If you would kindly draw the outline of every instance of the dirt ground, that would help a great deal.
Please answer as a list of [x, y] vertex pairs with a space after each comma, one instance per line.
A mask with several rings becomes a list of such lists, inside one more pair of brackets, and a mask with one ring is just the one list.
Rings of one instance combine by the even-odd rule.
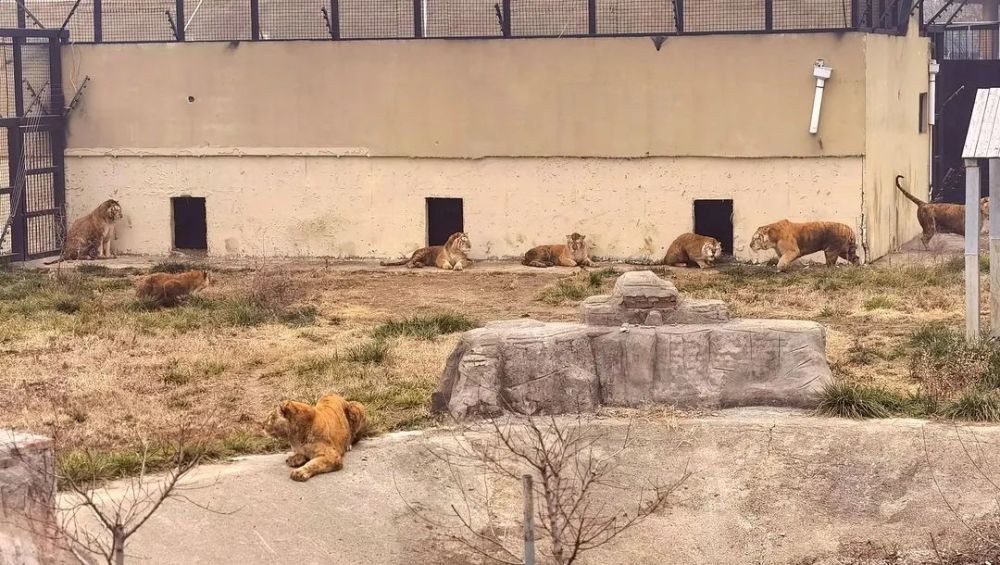
[[[135, 446], [185, 425], [204, 422], [222, 455], [273, 451], [278, 447], [264, 437], [259, 423], [278, 401], [288, 398], [310, 400], [332, 390], [368, 404], [374, 433], [424, 426], [433, 421], [428, 412], [429, 398], [458, 334], [404, 336], [378, 333], [385, 321], [456, 314], [473, 323], [524, 317], [547, 321], [575, 320], [581, 297], [609, 290], [614, 274], [563, 269], [532, 269], [513, 264], [478, 263], [465, 272], [381, 268], [372, 263], [331, 263], [327, 261], [212, 262], [214, 282], [197, 302], [171, 311], [145, 311], [134, 307], [133, 282], [162, 258], [121, 258], [77, 274], [64, 266], [62, 279], [40, 271], [0, 272], [0, 299], [0, 426], [55, 436], [65, 462], [85, 450], [111, 454], [108, 474], [127, 474]], [[958, 329], [962, 322], [961, 258], [951, 252], [902, 255], [862, 268], [803, 267], [779, 276], [768, 267], [724, 266], [718, 270], [668, 269], [660, 271], [691, 297], [725, 299], [735, 316], [751, 318], [795, 318], [817, 320], [828, 326], [828, 355], [838, 378], [854, 383], [873, 383], [897, 390], [911, 390], [907, 339], [915, 329], [938, 322]], [[256, 316], [234, 297], [245, 296], [261, 276], [260, 269], [283, 282], [284, 307], [309, 312], [303, 316]], [[363, 348], [377, 346], [385, 356], [369, 356]], [[639, 267], [614, 265], [618, 271]]]

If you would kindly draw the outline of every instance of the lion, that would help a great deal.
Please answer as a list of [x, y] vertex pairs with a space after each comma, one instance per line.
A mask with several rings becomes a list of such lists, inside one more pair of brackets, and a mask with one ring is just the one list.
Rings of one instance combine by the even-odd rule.
[[286, 464], [294, 469], [290, 475], [291, 479], [302, 482], [318, 474], [341, 470], [343, 463], [343, 457], [362, 436], [366, 428], [366, 414], [364, 406], [358, 402], [348, 401], [339, 395], [331, 394], [322, 397], [315, 406], [295, 401], [283, 401], [267, 418], [264, 425], [266, 432], [273, 437], [290, 441], [293, 452], [286, 460]]
[[526, 266], [545, 268], [555, 266], [569, 267], [584, 266], [595, 266], [589, 256], [590, 248], [585, 236], [575, 232], [566, 236], [566, 244], [546, 245], [536, 246], [525, 253], [522, 264]]
[[686, 266], [692, 263], [703, 269], [712, 265], [722, 254], [721, 242], [714, 238], [693, 233], [685, 233], [675, 239], [668, 249], [662, 263], [671, 266], [682, 264]]
[[758, 228], [753, 236], [750, 246], [755, 252], [773, 248], [779, 257], [777, 267], [780, 272], [786, 270], [790, 264], [800, 257], [820, 251], [824, 251], [827, 266], [833, 267], [836, 263], [839, 256], [855, 265], [861, 263], [857, 253], [857, 243], [854, 231], [848, 226], [842, 223], [821, 221], [801, 223], [792, 223], [785, 219]]
[[171, 306], [175, 305], [188, 296], [210, 285], [212, 280], [208, 271], [189, 271], [180, 274], [158, 273], [147, 276], [139, 282], [136, 288], [136, 295], [139, 299], [149, 301], [159, 306]]
[[111, 244], [114, 234], [114, 223], [123, 217], [122, 208], [116, 200], [108, 199], [91, 212], [72, 223], [64, 243], [62, 251], [58, 259], [43, 264], [49, 265], [66, 260], [73, 260], [85, 258], [105, 258], [114, 257], [111, 251]]
[[[932, 237], [938, 233], [950, 233], [965, 236], [965, 206], [961, 204], [939, 203], [929, 203], [921, 200], [901, 187], [901, 181], [904, 177], [897, 174], [895, 181], [896, 187], [907, 198], [917, 205], [917, 218], [923, 232], [921, 238], [922, 243], [925, 249], [929, 249], [929, 243]], [[980, 198], [979, 206], [981, 233], [987, 233], [989, 218], [989, 197]]]
[[409, 259], [390, 262], [384, 261], [379, 264], [383, 266], [399, 266], [404, 265], [409, 268], [421, 268], [425, 266], [434, 266], [442, 269], [462, 271], [470, 262], [467, 255], [471, 248], [470, 238], [463, 232], [456, 232], [449, 237], [443, 246], [430, 246], [419, 249], [412, 253]]

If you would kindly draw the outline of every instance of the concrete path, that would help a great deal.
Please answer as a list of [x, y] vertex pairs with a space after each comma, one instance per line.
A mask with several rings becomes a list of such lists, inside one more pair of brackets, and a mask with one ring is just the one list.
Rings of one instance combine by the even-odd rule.
[[[794, 412], [743, 409], [708, 417], [683, 419], [646, 415], [634, 420], [635, 445], [624, 457], [623, 477], [637, 486], [645, 478], [665, 485], [689, 470], [692, 475], [673, 496], [670, 507], [583, 560], [590, 564], [812, 563], [873, 562], [894, 551], [911, 559], [892, 563], [918, 563], [932, 555], [928, 550], [932, 533], [939, 548], [967, 547], [969, 534], [958, 518], [976, 527], [991, 512], [1000, 493], [979, 474], [979, 468], [991, 473], [1000, 427], [962, 428], [913, 420], [852, 421], [810, 417]], [[255, 457], [200, 468], [188, 485], [201, 487], [185, 493], [192, 500], [227, 514], [216, 514], [182, 501], [169, 501], [135, 538], [128, 551], [140, 562], [163, 564], [445, 564], [477, 562], [458, 545], [443, 540], [452, 529], [430, 525], [414, 517], [407, 504], [446, 524], [449, 505], [463, 502], [449, 467], [431, 452], [456, 445], [454, 432], [438, 431], [402, 433], [364, 441], [347, 457], [345, 470], [300, 484], [288, 479], [283, 455]], [[520, 502], [517, 483], [490, 478], [498, 520], [515, 541]], [[606, 417], [596, 423], [613, 439], [625, 432], [626, 419]], [[483, 483], [483, 472], [471, 467], [456, 470], [467, 489]], [[621, 505], [621, 495], [603, 501]], [[467, 438], [487, 437], [477, 431]]]

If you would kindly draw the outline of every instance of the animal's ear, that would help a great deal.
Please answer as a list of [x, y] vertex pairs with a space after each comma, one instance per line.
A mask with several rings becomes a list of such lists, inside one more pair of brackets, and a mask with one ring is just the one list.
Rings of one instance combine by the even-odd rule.
[[364, 406], [358, 402], [348, 401], [345, 406], [345, 414], [349, 422], [352, 433], [355, 437], [365, 429], [366, 418]]
[[289, 420], [298, 420], [309, 414], [314, 409], [310, 406], [299, 402], [291, 401], [283, 401], [280, 405], [280, 411], [283, 417]]

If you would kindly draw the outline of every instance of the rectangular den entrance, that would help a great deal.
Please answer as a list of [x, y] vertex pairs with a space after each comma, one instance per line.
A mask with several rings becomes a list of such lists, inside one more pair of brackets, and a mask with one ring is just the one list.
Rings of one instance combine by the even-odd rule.
[[452, 234], [464, 231], [463, 198], [426, 198], [427, 224], [427, 242], [428, 246], [443, 245]]
[[206, 199], [202, 197], [193, 197], [186, 196], [171, 198], [173, 231], [173, 249], [203, 251], [207, 250], [207, 236]]
[[734, 234], [733, 219], [733, 199], [711, 199], [709, 200], [694, 200], [694, 230], [696, 234], [712, 237], [720, 241], [724, 255], [732, 255]]

